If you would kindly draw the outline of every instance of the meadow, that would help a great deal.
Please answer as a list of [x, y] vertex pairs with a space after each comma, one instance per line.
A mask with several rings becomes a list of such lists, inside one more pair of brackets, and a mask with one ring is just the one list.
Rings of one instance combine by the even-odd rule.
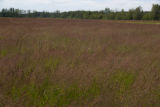
[[160, 107], [160, 25], [154, 23], [160, 23], [160, 22], [156, 22], [152, 23], [148, 22], [139, 22], [94, 20], [63, 19], [19, 18], [0, 18], [0, 107]]

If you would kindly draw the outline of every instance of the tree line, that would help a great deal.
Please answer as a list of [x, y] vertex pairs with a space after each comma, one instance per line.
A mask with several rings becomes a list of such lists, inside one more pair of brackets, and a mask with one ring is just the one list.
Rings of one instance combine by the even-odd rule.
[[152, 7], [153, 8], [149, 11], [143, 11], [142, 7], [140, 6], [134, 9], [131, 9], [125, 12], [123, 8], [121, 11], [116, 11], [112, 10], [109, 8], [105, 8], [104, 10], [98, 11], [76, 11], [60, 12], [61, 11], [49, 12], [43, 11], [43, 12], [27, 10], [28, 11], [24, 10], [16, 9], [12, 8], [8, 9], [2, 9], [0, 12], [0, 17], [35, 17], [52, 18], [67, 18], [84, 19], [100, 19], [117, 20], [160, 20], [160, 5], [158, 4], [153, 4]]

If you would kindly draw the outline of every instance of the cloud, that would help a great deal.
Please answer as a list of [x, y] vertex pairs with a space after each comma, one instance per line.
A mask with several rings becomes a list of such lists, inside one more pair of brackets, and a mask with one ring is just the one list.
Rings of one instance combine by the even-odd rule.
[[0, 9], [3, 8], [8, 8], [12, 7], [17, 8], [29, 10], [27, 9], [36, 10], [43, 11], [41, 10], [52, 11], [59, 10], [63, 11], [74, 10], [102, 10], [107, 7], [115, 10], [121, 10], [123, 7], [126, 11], [127, 10], [131, 8], [134, 8], [138, 6], [142, 6], [144, 10], [150, 10], [152, 6], [152, 4], [159, 3], [160, 3], [160, 1], [158, 0], [0, 0]]

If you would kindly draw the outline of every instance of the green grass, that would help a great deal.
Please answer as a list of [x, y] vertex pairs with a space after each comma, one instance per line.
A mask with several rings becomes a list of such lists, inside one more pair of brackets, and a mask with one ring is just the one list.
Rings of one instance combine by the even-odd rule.
[[58, 66], [60, 63], [60, 59], [56, 58], [50, 58], [46, 60], [45, 63], [45, 70], [48, 71], [55, 71], [58, 67]]
[[14, 102], [20, 102], [21, 100], [25, 101], [26, 105], [29, 106], [34, 106], [43, 107], [48, 105], [49, 106], [61, 107], [65, 107], [71, 104], [72, 103], [76, 103], [85, 102], [86, 100], [91, 98], [92, 99], [97, 96], [100, 95], [101, 89], [100, 91], [100, 86], [94, 81], [88, 86], [90, 87], [79, 87], [78, 84], [74, 84], [69, 86], [62, 86], [49, 83], [47, 80], [43, 80], [45, 81], [39, 85], [37, 85], [33, 83], [28, 84], [21, 87], [17, 87], [14, 85], [11, 90], [10, 93], [12, 94], [10, 94]]
[[25, 77], [29, 77], [35, 70], [36, 65], [33, 63], [31, 63], [33, 64], [25, 68], [24, 69], [24, 75]]
[[4, 39], [2, 38], [4, 37], [0, 36], [0, 40]]
[[126, 54], [130, 52], [131, 50], [132, 52], [132, 48], [129, 46], [125, 45], [121, 45], [119, 46], [118, 46], [116, 50], [121, 54]]
[[[160, 99], [160, 88], [159, 88], [152, 90], [152, 92], [153, 96], [154, 94], [155, 99], [159, 101]], [[160, 104], [160, 103], [159, 102], [159, 104]]]
[[152, 21], [120, 21], [121, 23], [125, 23], [138, 24], [155, 24], [159, 25], [160, 23], [160, 22]]
[[3, 57], [7, 55], [8, 53], [7, 49], [1, 49], [0, 52], [0, 57]]
[[110, 80], [112, 89], [115, 90], [118, 95], [123, 95], [121, 94], [126, 93], [127, 90], [130, 89], [135, 80], [135, 76], [136, 78], [135, 74], [127, 72], [121, 71], [117, 71], [119, 72], [116, 72], [112, 75]]

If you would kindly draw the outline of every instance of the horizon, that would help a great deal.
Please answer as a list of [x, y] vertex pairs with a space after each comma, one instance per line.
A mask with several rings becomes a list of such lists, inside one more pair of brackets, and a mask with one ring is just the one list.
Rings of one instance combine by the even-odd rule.
[[[46, 11], [51, 12], [58, 10], [62, 12], [69, 11], [75, 11], [79, 10], [84, 11], [98, 11], [106, 9], [104, 8], [109, 8], [112, 10], [119, 11], [123, 9], [126, 11], [127, 11], [130, 9], [137, 8], [135, 7], [141, 6], [144, 11], [148, 11], [151, 10], [153, 4], [159, 4], [160, 2], [160, 0], [111, 0], [113, 1], [105, 0], [100, 0], [102, 1], [94, 0], [79, 0], [81, 1], [73, 0], [44, 0], [46, 1], [40, 0], [22, 0], [24, 1], [18, 0], [0, 0], [0, 9], [7, 8], [14, 8], [26, 10], [27, 10]], [[123, 8], [122, 6], [123, 4]]]

